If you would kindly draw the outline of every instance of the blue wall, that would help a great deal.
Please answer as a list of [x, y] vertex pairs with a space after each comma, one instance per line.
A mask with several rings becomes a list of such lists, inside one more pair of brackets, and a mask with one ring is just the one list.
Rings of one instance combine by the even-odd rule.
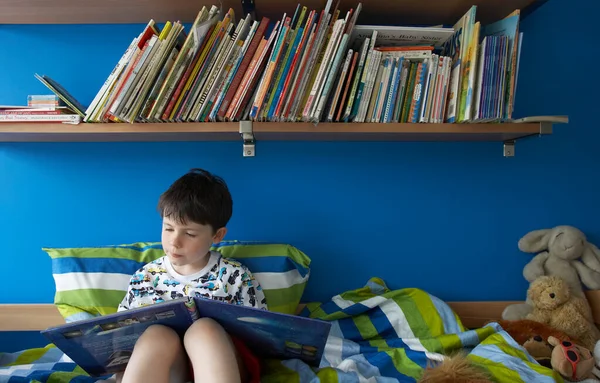
[[[517, 98], [517, 115], [567, 114], [572, 123], [555, 127], [554, 135], [517, 142], [515, 158], [503, 158], [501, 143], [361, 143], [258, 142], [256, 158], [242, 158], [240, 142], [200, 143], [0, 143], [0, 227], [4, 256], [0, 276], [3, 281], [22, 281], [12, 289], [0, 289], [0, 303], [52, 303], [54, 289], [49, 260], [41, 246], [81, 246], [159, 240], [161, 223], [154, 209], [158, 196], [173, 180], [192, 167], [205, 167], [226, 178], [233, 193], [235, 206], [228, 239], [279, 241], [293, 244], [313, 258], [313, 273], [304, 300], [323, 300], [345, 290], [360, 287], [372, 276], [382, 277], [391, 288], [420, 287], [446, 300], [522, 300], [527, 286], [520, 272], [532, 256], [518, 252], [517, 239], [530, 230], [571, 223], [585, 231], [593, 242], [600, 243], [598, 180], [600, 154], [595, 146], [600, 137], [592, 112], [598, 81], [589, 69], [593, 62], [594, 11], [577, 14], [573, 1], [552, 0], [521, 23], [525, 35]], [[83, 104], [89, 103], [131, 39], [141, 29], [139, 25], [108, 26], [0, 26], [3, 62], [0, 72], [0, 104], [23, 104], [28, 94], [47, 93], [32, 74], [47, 74], [62, 83]], [[593, 80], [578, 78], [579, 73], [591, 76]]]

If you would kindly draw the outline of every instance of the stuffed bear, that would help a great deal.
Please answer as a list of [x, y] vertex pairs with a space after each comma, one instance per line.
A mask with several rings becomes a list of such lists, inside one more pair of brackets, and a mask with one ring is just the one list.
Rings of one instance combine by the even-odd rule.
[[[533, 358], [539, 361], [545, 361], [550, 359], [553, 347], [548, 341], [548, 338], [552, 336], [560, 341], [571, 341], [576, 342], [576, 339], [574, 339], [564, 332], [556, 329], [544, 323], [526, 319], [513, 321], [501, 320], [496, 321], [518, 344], [523, 346]], [[550, 367], [548, 362], [547, 366]]]
[[569, 335], [571, 337], [579, 340], [579, 343], [590, 350], [594, 349], [596, 343], [600, 338], [600, 331], [594, 324], [590, 308], [586, 299], [575, 296], [571, 294], [569, 285], [562, 278], [555, 276], [542, 276], [533, 281], [528, 290], [528, 298], [531, 302], [533, 309], [525, 318], [535, 321], [546, 324]]
[[[539, 253], [523, 268], [523, 276], [530, 283], [540, 276], [551, 276], [555, 275], [563, 278], [570, 286], [571, 294], [577, 297], [584, 298], [583, 285], [592, 290], [600, 289], [600, 250], [593, 244], [587, 241], [586, 236], [578, 229], [571, 226], [564, 225], [549, 229], [535, 230], [528, 233], [518, 241], [518, 246], [521, 251], [529, 253]], [[503, 311], [502, 318], [508, 320], [524, 319], [531, 310], [530, 302], [526, 300], [526, 303], [522, 303], [510, 305]]]
[[575, 343], [567, 341], [561, 341], [551, 336], [548, 340], [553, 349], [551, 355], [550, 361], [552, 368], [567, 380], [571, 382], [577, 382], [589, 379], [594, 379], [595, 377], [593, 373], [596, 362], [592, 353], [589, 349], [582, 347]]

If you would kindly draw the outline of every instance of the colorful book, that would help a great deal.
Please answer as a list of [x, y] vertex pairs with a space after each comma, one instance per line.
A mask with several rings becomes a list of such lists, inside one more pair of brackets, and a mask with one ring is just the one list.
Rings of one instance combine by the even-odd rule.
[[181, 337], [194, 322], [201, 318], [211, 318], [220, 324], [228, 333], [242, 341], [260, 358], [291, 359], [298, 359], [318, 368], [331, 326], [330, 322], [227, 303], [198, 296], [192, 298], [187, 297], [61, 325], [41, 331], [44, 336], [61, 350], [91, 376], [98, 377], [124, 371], [133, 351], [134, 345], [145, 329], [152, 325], [163, 325], [171, 328]]

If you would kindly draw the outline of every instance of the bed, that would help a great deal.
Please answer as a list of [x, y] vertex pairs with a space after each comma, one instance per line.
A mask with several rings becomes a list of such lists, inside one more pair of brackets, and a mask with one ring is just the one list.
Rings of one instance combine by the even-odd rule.
[[[262, 381], [269, 382], [416, 382], [429, 364], [457, 351], [465, 351], [470, 361], [485, 369], [496, 382], [563, 382], [562, 378], [554, 371], [540, 365], [496, 323], [506, 306], [517, 302], [508, 301], [470, 302], [445, 302], [423, 290], [411, 288], [390, 290], [382, 279], [376, 278], [365, 281], [353, 290], [341, 292], [325, 302], [300, 303], [304, 284], [308, 281], [310, 258], [289, 245], [244, 243], [234, 242], [223, 244], [220, 252], [235, 259], [243, 258], [257, 268], [256, 278], [265, 283], [265, 296], [270, 291], [273, 281], [266, 280], [279, 272], [290, 280], [289, 297], [275, 310], [332, 321], [333, 325], [320, 367], [312, 368], [298, 360], [266, 360]], [[66, 286], [60, 271], [73, 273], [73, 267], [81, 267], [77, 284], [94, 283], [106, 283], [108, 276], [90, 278], [84, 270], [90, 259], [90, 254], [101, 254], [114, 260], [115, 254], [105, 254], [126, 249], [128, 256], [132, 254], [141, 262], [157, 255], [138, 253], [158, 249], [157, 244], [138, 243], [134, 244], [88, 249], [45, 249], [53, 260], [53, 273], [58, 286], [54, 304], [0, 304], [0, 331], [36, 331], [79, 318], [88, 309], [69, 305], [66, 299], [74, 293], [61, 295]], [[42, 348], [28, 349], [13, 353], [0, 353], [0, 382], [71, 382], [112, 382], [109, 377], [91, 378], [58, 349], [51, 344]], [[596, 323], [600, 323], [600, 291], [588, 291], [587, 296], [592, 308]], [[131, 274], [129, 270], [124, 270], [119, 279]], [[278, 280], [276, 286], [281, 294], [282, 281]], [[108, 262], [95, 262], [95, 268]], [[91, 302], [95, 307], [102, 304]]]

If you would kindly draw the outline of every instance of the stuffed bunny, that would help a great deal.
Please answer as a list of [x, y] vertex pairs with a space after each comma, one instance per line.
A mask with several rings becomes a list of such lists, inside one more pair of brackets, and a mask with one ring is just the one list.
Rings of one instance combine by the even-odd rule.
[[[574, 227], [565, 225], [552, 228], [532, 231], [519, 240], [518, 246], [521, 251], [529, 253], [539, 253], [523, 268], [523, 276], [530, 283], [540, 276], [558, 276], [564, 279], [569, 285], [572, 294], [581, 298], [585, 297], [582, 284], [592, 290], [600, 289], [600, 250], [593, 244], [589, 242], [581, 231]], [[514, 320], [523, 319], [531, 310], [531, 306], [527, 300], [526, 303], [511, 305], [504, 310], [502, 317], [506, 320]]]

